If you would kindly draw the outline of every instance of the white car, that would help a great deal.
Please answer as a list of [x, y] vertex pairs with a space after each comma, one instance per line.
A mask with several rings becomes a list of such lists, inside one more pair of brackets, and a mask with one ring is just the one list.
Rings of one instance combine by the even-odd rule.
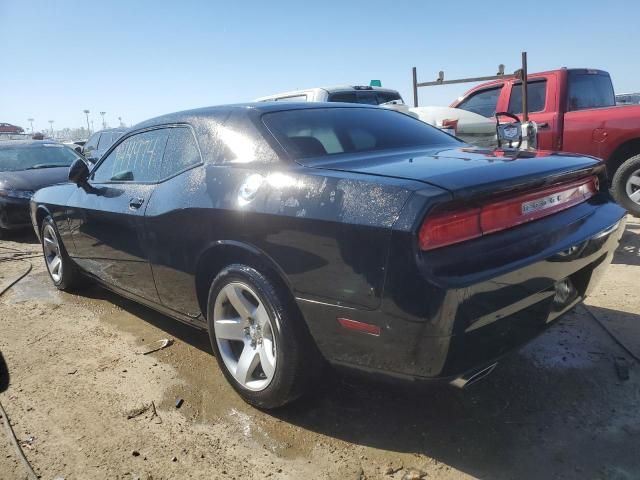
[[356, 103], [376, 105], [392, 103], [404, 104], [402, 98], [398, 91], [374, 86], [356, 86], [342, 85], [344, 86], [324, 87], [319, 87], [301, 90], [290, 91], [262, 97], [255, 99], [256, 102], [278, 101], [301, 102], [337, 102]]

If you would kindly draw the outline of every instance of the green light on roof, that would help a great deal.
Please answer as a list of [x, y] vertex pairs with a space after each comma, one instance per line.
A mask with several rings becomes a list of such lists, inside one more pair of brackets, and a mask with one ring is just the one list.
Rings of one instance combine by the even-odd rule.
[[380, 87], [382, 86], [381, 81], [382, 80], [371, 80], [369, 85], [372, 87]]

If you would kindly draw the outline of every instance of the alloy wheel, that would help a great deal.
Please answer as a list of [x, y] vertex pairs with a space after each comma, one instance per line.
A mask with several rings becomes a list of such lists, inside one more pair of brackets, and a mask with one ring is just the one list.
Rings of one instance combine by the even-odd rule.
[[46, 264], [49, 272], [54, 282], [57, 283], [61, 281], [63, 270], [62, 259], [60, 251], [60, 246], [54, 228], [50, 225], [46, 225], [43, 232], [43, 248]]
[[215, 300], [213, 316], [215, 336], [220, 355], [227, 369], [239, 384], [248, 390], [261, 391], [268, 387], [274, 376], [277, 359], [277, 348], [272, 320], [261, 300], [251, 287], [241, 282], [230, 282], [220, 290]]
[[626, 183], [626, 193], [633, 202], [640, 204], [640, 169], [639, 169], [631, 173]]

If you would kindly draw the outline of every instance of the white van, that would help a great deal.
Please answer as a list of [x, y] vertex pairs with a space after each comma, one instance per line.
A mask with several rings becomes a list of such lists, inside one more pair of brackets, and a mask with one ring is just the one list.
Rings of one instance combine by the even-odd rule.
[[356, 103], [376, 105], [392, 103], [400, 104], [404, 104], [403, 100], [399, 92], [395, 90], [372, 86], [355, 86], [343, 85], [345, 86], [325, 87], [321, 87], [285, 92], [258, 98], [256, 102], [278, 101], [301, 102], [337, 102]]

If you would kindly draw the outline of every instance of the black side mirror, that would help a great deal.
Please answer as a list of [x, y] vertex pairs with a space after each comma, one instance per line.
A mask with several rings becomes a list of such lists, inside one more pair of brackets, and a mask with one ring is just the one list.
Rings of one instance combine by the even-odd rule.
[[70, 181], [79, 185], [84, 184], [87, 180], [90, 174], [89, 169], [86, 163], [81, 159], [76, 159], [69, 168], [69, 172], [68, 177]]

